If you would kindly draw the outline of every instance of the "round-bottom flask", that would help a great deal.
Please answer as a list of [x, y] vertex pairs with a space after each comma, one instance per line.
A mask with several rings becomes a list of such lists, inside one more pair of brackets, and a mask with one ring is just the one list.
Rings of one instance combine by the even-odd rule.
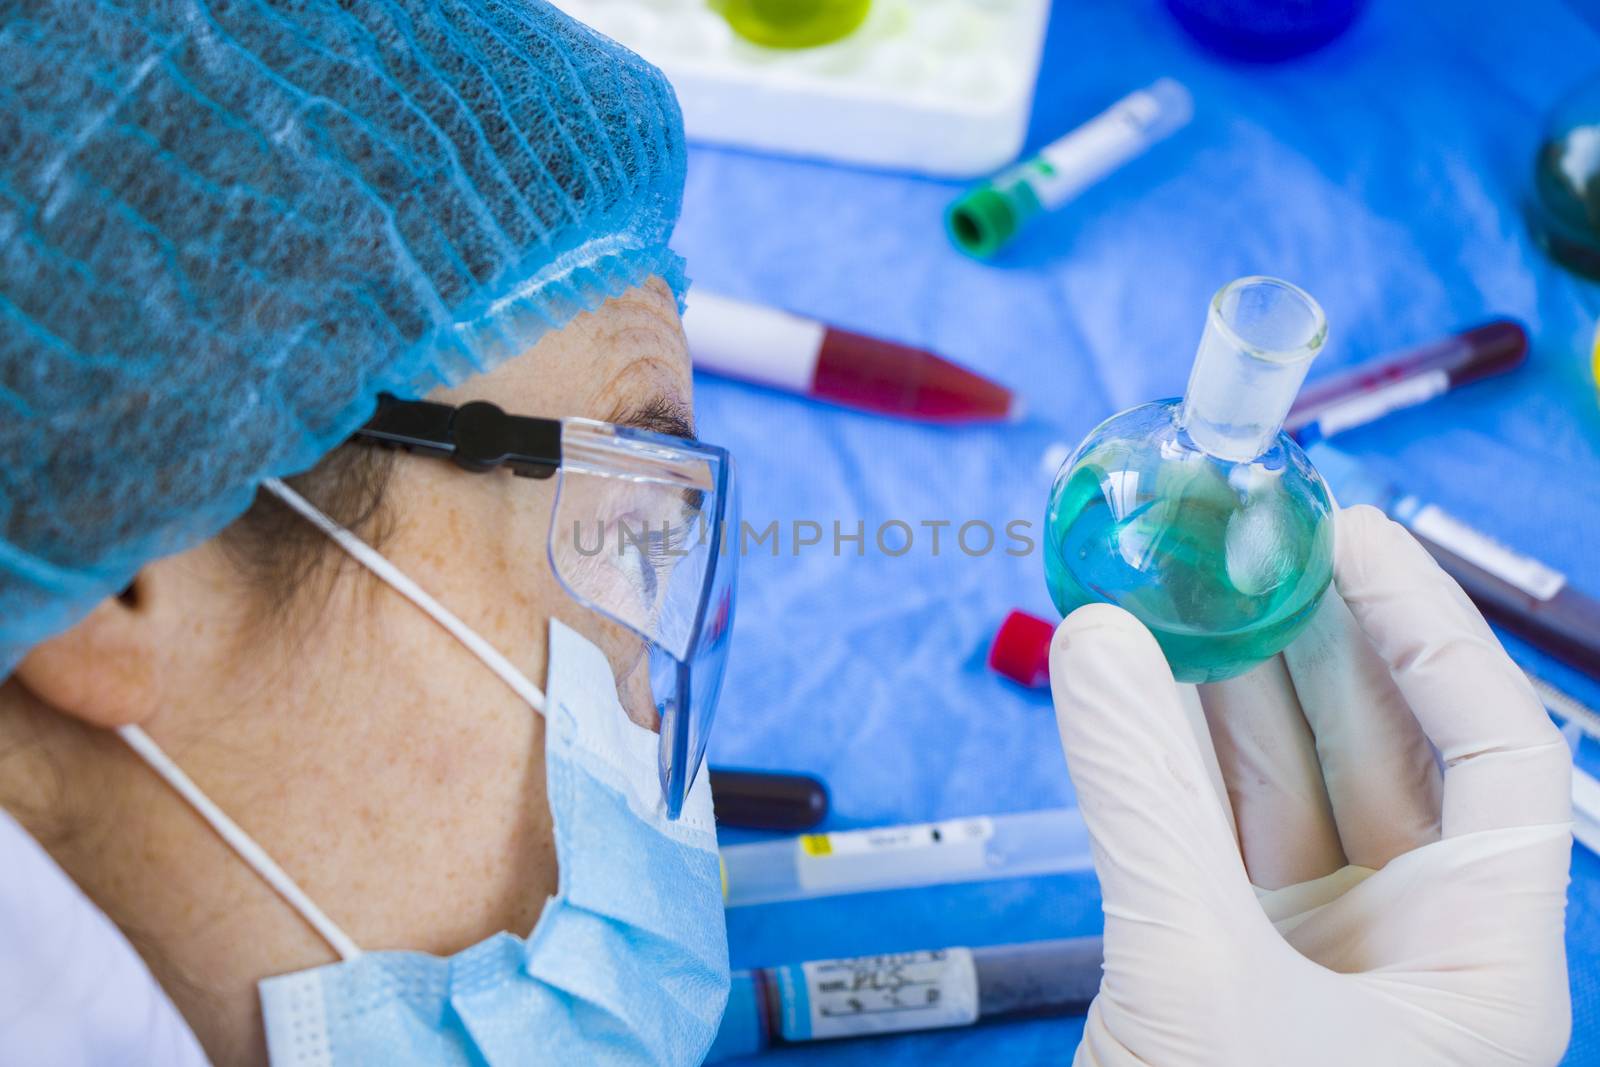
[[1274, 278], [1244, 278], [1223, 288], [1214, 298], [1185, 398], [1137, 406], [1108, 420], [1091, 433], [1062, 467], [1051, 491], [1045, 531], [1046, 576], [1052, 597], [1064, 615], [1093, 601], [1117, 604], [1138, 617], [1157, 638], [1179, 682], [1212, 682], [1240, 674], [1282, 650], [1305, 627], [1331, 580], [1333, 547], [1332, 509], [1326, 487], [1298, 445], [1281, 431], [1283, 419], [1327, 331], [1321, 310], [1305, 292]]

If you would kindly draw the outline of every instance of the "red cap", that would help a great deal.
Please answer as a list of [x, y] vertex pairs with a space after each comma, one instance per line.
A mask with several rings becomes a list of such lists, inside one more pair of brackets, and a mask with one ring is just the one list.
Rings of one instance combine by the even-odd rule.
[[1055, 627], [1048, 620], [1015, 609], [1003, 621], [996, 634], [989, 652], [988, 663], [990, 669], [1029, 688], [1043, 688], [1049, 685], [1049, 650]]

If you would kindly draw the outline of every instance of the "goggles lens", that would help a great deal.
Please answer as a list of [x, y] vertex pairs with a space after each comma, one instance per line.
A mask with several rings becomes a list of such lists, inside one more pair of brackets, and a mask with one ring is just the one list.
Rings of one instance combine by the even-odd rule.
[[659, 434], [580, 419], [562, 421], [562, 457], [549, 549], [553, 570], [571, 597], [630, 629], [649, 644], [651, 686], [660, 720], [659, 776], [669, 817], [676, 818], [701, 764], [725, 666], [728, 637], [733, 618], [736, 553], [723, 551], [726, 530], [737, 530], [738, 514], [732, 461], [724, 450]]

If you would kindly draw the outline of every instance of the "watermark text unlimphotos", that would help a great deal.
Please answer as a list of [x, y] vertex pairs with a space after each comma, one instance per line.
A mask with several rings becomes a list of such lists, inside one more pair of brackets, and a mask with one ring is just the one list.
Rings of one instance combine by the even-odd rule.
[[[737, 527], [723, 526], [716, 548], [722, 554], [737, 552], [741, 557], [763, 555], [776, 557], [819, 554], [837, 557], [879, 555], [896, 559], [915, 554], [935, 557], [957, 554], [977, 558], [999, 553], [1014, 557], [1030, 556], [1037, 548], [1032, 520], [1014, 519], [999, 524], [980, 519], [892, 519], [871, 523], [864, 519], [848, 520], [774, 519], [761, 523], [741, 519]], [[705, 521], [687, 523], [572, 520], [573, 545], [579, 554], [589, 558], [610, 551], [618, 555], [685, 556], [707, 550], [712, 539]]]

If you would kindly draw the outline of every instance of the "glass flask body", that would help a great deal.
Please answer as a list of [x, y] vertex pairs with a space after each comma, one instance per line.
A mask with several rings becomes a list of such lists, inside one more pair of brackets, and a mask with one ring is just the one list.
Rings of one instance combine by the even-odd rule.
[[1088, 603], [1111, 602], [1131, 612], [1153, 632], [1179, 682], [1212, 682], [1238, 675], [1282, 650], [1305, 627], [1332, 578], [1333, 511], [1326, 486], [1299, 446], [1281, 430], [1283, 420], [1326, 333], [1321, 310], [1305, 292], [1273, 278], [1245, 278], [1226, 286], [1214, 297], [1185, 398], [1137, 406], [1104, 422], [1089, 435], [1058, 472], [1048, 504], [1044, 541], [1047, 584], [1063, 616]]
[[1090, 602], [1110, 602], [1129, 610], [1152, 631], [1180, 682], [1212, 682], [1240, 674], [1283, 649], [1305, 626], [1331, 579], [1333, 530], [1327, 489], [1297, 444], [1282, 432], [1267, 453], [1243, 463], [1221, 459], [1197, 448], [1178, 424], [1181, 402], [1173, 400], [1139, 406], [1112, 418], [1092, 432], [1057, 475], [1047, 514], [1045, 554], [1046, 576], [1052, 598], [1064, 615]]

